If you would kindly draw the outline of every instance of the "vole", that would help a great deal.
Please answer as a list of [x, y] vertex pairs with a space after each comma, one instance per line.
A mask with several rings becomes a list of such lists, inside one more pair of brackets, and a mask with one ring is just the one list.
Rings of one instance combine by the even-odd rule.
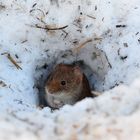
[[73, 105], [74, 104], [78, 101], [79, 101], [87, 97], [94, 97], [95, 95], [91, 93], [89, 83], [85, 75], [81, 70], [79, 66], [77, 66], [66, 64], [58, 64], [50, 74], [45, 84], [45, 98], [47, 102], [48, 106], [49, 106], [54, 109], [58, 109], [64, 105], [67, 104]]

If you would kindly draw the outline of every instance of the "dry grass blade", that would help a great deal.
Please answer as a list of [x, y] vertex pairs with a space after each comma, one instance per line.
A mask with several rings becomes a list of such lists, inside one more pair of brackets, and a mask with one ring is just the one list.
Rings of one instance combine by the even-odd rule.
[[38, 28], [40, 28], [48, 30], [60, 30], [64, 29], [68, 27], [68, 25], [61, 27], [56, 27], [52, 28], [47, 26], [47, 25], [44, 27], [42, 27], [38, 25], [35, 26]]
[[95, 41], [102, 41], [102, 38], [98, 37], [94, 38]]
[[29, 26], [31, 27], [38, 28], [46, 30], [50, 31], [48, 30], [62, 30], [68, 27], [68, 25], [60, 27], [50, 27], [47, 25], [44, 26], [46, 27], [43, 27], [39, 25], [36, 24], [35, 26], [31, 25]]
[[93, 19], [97, 19], [95, 17], [88, 15], [86, 16]]
[[7, 54], [7, 58], [14, 64], [17, 69], [21, 69], [22, 71], [22, 69], [11, 56], [10, 54]]
[[87, 43], [92, 42], [92, 39], [87, 39], [86, 41], [82, 43], [77, 47], [73, 49], [73, 51], [78, 53], [80, 50], [80, 49], [84, 47]]

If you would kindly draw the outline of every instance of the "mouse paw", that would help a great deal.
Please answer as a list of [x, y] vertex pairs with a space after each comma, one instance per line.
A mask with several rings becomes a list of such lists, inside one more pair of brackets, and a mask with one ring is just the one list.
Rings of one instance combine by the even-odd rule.
[[55, 108], [59, 108], [63, 106], [64, 104], [62, 101], [54, 100], [54, 104]]

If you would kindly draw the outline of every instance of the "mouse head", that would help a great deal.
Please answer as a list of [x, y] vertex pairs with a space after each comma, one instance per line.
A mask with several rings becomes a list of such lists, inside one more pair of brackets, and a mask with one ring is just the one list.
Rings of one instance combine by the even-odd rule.
[[71, 94], [77, 91], [81, 86], [83, 78], [83, 74], [78, 66], [69, 65], [65, 64], [58, 64], [53, 71], [54, 72], [51, 72], [48, 79], [46, 83], [45, 89], [46, 89], [48, 93], [56, 95], [65, 94]]

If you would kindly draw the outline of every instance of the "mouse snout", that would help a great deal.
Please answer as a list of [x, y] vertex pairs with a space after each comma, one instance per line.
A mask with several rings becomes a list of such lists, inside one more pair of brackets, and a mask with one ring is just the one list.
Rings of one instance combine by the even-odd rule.
[[46, 86], [45, 88], [46, 92], [46, 93], [50, 94], [54, 94], [55, 91], [53, 89]]
[[46, 85], [46, 89], [47, 93], [52, 94], [56, 94], [59, 90], [59, 86], [55, 83], [51, 83], [51, 84]]
[[56, 92], [52, 89], [49, 89], [48, 92], [50, 94], [54, 94]]

